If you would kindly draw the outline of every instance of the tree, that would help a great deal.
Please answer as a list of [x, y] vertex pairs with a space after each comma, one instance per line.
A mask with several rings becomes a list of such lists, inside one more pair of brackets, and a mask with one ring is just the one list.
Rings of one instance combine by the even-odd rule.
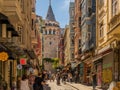
[[59, 60], [61, 59], [57, 58], [53, 58], [53, 68], [56, 69], [59, 65]]

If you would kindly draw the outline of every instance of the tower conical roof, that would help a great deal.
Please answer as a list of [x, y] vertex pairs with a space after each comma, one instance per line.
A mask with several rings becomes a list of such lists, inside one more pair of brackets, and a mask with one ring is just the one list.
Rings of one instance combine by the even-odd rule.
[[51, 6], [51, 2], [50, 2], [47, 14], [46, 19], [46, 20], [55, 21], [56, 21], [53, 11]]

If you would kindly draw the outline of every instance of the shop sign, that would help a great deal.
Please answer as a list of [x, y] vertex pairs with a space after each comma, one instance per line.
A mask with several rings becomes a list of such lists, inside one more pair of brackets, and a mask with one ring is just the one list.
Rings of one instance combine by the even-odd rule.
[[106, 63], [108, 64], [103, 64], [103, 69], [105, 69], [111, 67], [112, 67], [112, 63]]
[[18, 69], [22, 69], [22, 65], [20, 64], [18, 64], [17, 67]]
[[7, 61], [9, 56], [8, 55], [6, 52], [1, 52], [0, 55], [0, 61]]
[[26, 59], [25, 58], [21, 58], [20, 61], [21, 66], [22, 65], [26, 65]]

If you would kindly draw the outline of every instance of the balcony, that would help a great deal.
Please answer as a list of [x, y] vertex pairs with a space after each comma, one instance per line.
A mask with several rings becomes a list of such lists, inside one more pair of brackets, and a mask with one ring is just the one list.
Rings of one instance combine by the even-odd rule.
[[[18, 0], [4, 0], [3, 4], [4, 2], [4, 10], [8, 17], [12, 20], [17, 21], [21, 21], [22, 23], [22, 19], [21, 15], [22, 17], [21, 10], [22, 12], [20, 4]], [[15, 19], [15, 17], [16, 17], [16, 18]]]
[[109, 26], [109, 28], [108, 35], [109, 33], [114, 34], [118, 34], [119, 33], [120, 35], [120, 12], [119, 14], [114, 16], [110, 21]]
[[0, 42], [11, 42], [13, 40], [6, 38], [1, 38], [0, 36]]

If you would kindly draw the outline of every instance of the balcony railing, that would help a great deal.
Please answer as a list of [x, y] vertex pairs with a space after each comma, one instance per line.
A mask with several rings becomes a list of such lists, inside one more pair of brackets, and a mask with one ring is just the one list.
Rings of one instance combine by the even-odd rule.
[[[19, 1], [17, 0], [4, 0], [4, 9], [6, 14], [7, 12], [8, 16], [10, 14], [18, 16], [16, 17], [16, 21], [17, 19], [22, 20], [22, 16], [21, 18], [22, 14], [22, 12], [21, 14], [22, 9]], [[14, 18], [14, 17], [13, 16], [13, 18]]]
[[8, 38], [1, 38], [0, 36], [0, 42], [11, 42], [12, 40]]

